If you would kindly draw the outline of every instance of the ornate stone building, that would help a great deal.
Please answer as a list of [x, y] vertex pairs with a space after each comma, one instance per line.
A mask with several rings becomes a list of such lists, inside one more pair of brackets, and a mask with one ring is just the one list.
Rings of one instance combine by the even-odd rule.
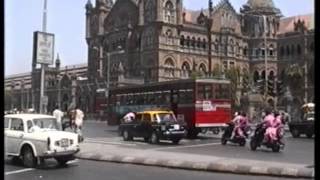
[[[163, 81], [185, 78], [189, 78], [195, 72], [207, 76], [211, 71], [213, 76], [221, 69], [225, 70], [235, 67], [239, 69], [241, 75], [248, 71], [252, 82], [267, 76], [281, 79], [281, 75], [289, 65], [297, 63], [301, 66], [306, 62], [310, 65], [314, 64], [313, 50], [314, 46], [313, 40], [314, 36], [313, 15], [283, 18], [279, 9], [275, 7], [272, 0], [248, 0], [237, 13], [228, 0], [221, 0], [214, 8], [209, 0], [208, 9], [196, 11], [188, 10], [183, 7], [183, 0], [118, 0], [114, 2], [110, 0], [96, 0], [95, 5], [90, 0], [85, 4], [86, 14], [86, 39], [88, 46], [88, 64], [83, 75], [88, 77], [88, 81], [82, 83], [82, 87], [77, 85], [76, 92], [72, 96], [70, 90], [65, 102], [71, 103], [71, 97], [76, 96], [76, 103], [82, 102], [87, 105], [86, 109], [90, 112], [95, 112], [95, 93], [97, 89], [107, 87], [108, 75], [112, 87], [133, 83], [143, 83]], [[54, 80], [59, 72], [65, 72], [57, 67], [52, 67], [46, 81], [50, 84], [50, 77]], [[313, 100], [313, 85], [312, 80], [307, 86], [309, 99]], [[40, 82], [38, 70], [34, 69], [32, 78], [35, 83]], [[294, 96], [301, 105], [303, 98], [296, 94]], [[41, 86], [32, 84], [34, 90]], [[268, 64], [266, 73], [265, 62], [266, 57]], [[268, 97], [268, 100], [274, 101], [273, 97]], [[278, 102], [286, 102], [280, 98]], [[84, 98], [80, 98], [76, 95], [85, 96]], [[82, 93], [84, 88], [88, 93]], [[314, 72], [310, 71], [310, 74], [314, 76]], [[67, 79], [72, 79], [70, 74]], [[244, 80], [240, 77], [240, 83]]]

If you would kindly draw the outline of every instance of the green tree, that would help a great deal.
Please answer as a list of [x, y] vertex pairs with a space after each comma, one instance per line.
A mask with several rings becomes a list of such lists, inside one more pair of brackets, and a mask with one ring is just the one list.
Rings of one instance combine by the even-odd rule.
[[238, 98], [237, 95], [238, 86], [240, 82], [240, 68], [238, 67], [231, 67], [231, 68], [226, 70], [225, 72], [226, 78], [230, 80], [231, 84], [231, 91], [232, 109], [237, 108], [235, 109], [239, 109], [240, 108], [240, 104], [238, 99], [241, 97]]

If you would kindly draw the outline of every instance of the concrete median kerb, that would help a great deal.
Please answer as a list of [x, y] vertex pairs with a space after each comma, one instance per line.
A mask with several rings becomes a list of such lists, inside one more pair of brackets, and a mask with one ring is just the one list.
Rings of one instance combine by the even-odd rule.
[[238, 174], [266, 175], [269, 176], [305, 178], [314, 178], [314, 170], [305, 168], [268, 167], [254, 166], [233, 163], [217, 162], [201, 162], [185, 161], [170, 159], [161, 159], [146, 157], [147, 158], [141, 157], [124, 156], [114, 155], [105, 155], [103, 156], [91, 153], [79, 153], [75, 156], [80, 159], [81, 159], [112, 162], [123, 163], [152, 166], [158, 166], [162, 167], [182, 169], [195, 170], [217, 172], [226, 172]]

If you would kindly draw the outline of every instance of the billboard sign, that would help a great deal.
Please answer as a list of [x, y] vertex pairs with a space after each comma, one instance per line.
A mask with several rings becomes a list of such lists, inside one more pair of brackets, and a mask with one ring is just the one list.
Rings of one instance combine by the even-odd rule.
[[46, 64], [51, 65], [53, 64], [54, 56], [54, 34], [36, 31], [35, 33], [34, 31], [34, 47], [33, 51], [34, 51], [33, 57], [35, 62], [41, 64]]

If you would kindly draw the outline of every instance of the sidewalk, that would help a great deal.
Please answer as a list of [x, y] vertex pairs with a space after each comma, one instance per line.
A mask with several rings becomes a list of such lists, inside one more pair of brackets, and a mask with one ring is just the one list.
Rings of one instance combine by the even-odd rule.
[[76, 156], [81, 159], [101, 161], [134, 164], [152, 166], [156, 166], [172, 168], [196, 170], [204, 171], [219, 172], [242, 174], [260, 175], [303, 178], [314, 178], [314, 168], [308, 168], [303, 164], [295, 164], [271, 162], [267, 163], [264, 161], [259, 161], [243, 159], [239, 159], [223, 158], [214, 156], [189, 154], [185, 153], [163, 152], [155, 150], [143, 150], [127, 148], [113, 145], [85, 143], [80, 143], [80, 151]]

